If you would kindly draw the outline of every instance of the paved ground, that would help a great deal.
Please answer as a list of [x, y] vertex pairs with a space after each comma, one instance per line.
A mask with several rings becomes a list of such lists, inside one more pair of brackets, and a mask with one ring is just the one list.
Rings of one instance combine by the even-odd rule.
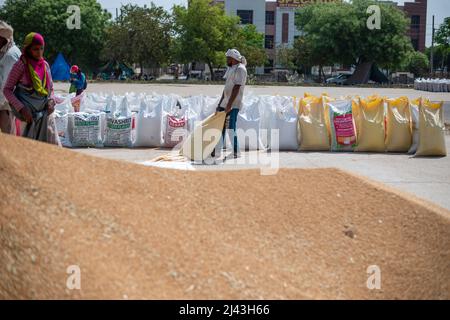
[[[165, 163], [160, 165], [164, 167], [193, 170], [236, 170], [262, 167], [255, 162], [267, 164], [271, 161], [276, 164], [279, 155], [279, 166], [285, 168], [322, 168], [337, 167], [375, 180], [413, 194], [421, 198], [426, 199], [450, 210], [450, 157], [432, 158], [416, 158], [402, 154], [369, 154], [347, 153], [328, 153], [282, 152], [278, 154], [272, 154], [270, 159], [264, 152], [249, 152], [244, 154], [239, 163], [233, 160], [221, 165], [206, 166], [177, 163]], [[141, 164], [169, 152], [168, 150], [152, 149], [79, 149], [75, 151], [105, 158], [123, 160]], [[447, 149], [450, 150], [450, 136], [447, 136]]]
[[[405, 89], [362, 88], [352, 87], [305, 87], [283, 86], [247, 86], [246, 93], [261, 94], [297, 96], [303, 96], [305, 92], [319, 95], [325, 92], [334, 97], [350, 95], [358, 95], [365, 96], [377, 94], [394, 98], [396, 97], [407, 96], [412, 99], [422, 96], [427, 97], [435, 101], [445, 101], [445, 114], [446, 122], [450, 124], [450, 93], [435, 93]], [[163, 94], [168, 94], [175, 93], [183, 96], [198, 95], [202, 94], [212, 96], [222, 94], [223, 86], [218, 85], [162, 84], [143, 84], [121, 83], [95, 83], [89, 85], [87, 92], [113, 92], [117, 94], [124, 94], [128, 92], [139, 92]], [[55, 90], [58, 92], [68, 92], [69, 85], [65, 83], [55, 83]]]

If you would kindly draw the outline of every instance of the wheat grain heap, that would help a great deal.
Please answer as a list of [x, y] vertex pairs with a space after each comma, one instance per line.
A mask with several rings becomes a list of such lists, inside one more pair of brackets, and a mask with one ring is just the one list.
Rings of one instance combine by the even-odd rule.
[[[450, 299], [450, 215], [448, 211], [336, 169], [296, 170], [282, 170], [276, 176], [261, 176], [258, 171], [214, 172], [191, 172], [173, 171], [90, 157], [25, 139], [0, 135], [0, 299], [7, 299], [231, 299], [367, 299]], [[377, 264], [381, 271], [381, 290], [367, 289], [367, 267]], [[69, 290], [66, 285], [68, 277], [67, 268], [74, 265], [79, 266], [81, 273], [81, 290]]]

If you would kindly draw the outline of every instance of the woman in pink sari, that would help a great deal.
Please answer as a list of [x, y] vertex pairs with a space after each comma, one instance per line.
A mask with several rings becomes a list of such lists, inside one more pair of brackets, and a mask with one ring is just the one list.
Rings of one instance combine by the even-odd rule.
[[53, 82], [51, 76], [50, 66], [45, 60], [43, 56], [45, 43], [44, 38], [39, 33], [31, 33], [26, 36], [22, 51], [22, 55], [12, 68], [3, 91], [5, 97], [8, 101], [15, 116], [25, 123], [26, 126], [22, 136], [36, 140], [58, 144], [58, 140], [57, 135], [55, 136], [52, 124], [48, 117], [54, 112], [55, 102], [53, 92]]

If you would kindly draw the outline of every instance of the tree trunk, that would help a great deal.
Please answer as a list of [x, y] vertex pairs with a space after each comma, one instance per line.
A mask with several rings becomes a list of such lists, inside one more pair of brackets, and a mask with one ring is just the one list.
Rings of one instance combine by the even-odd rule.
[[319, 83], [322, 83], [322, 65], [319, 65]]
[[209, 62], [207, 63], [210, 70], [210, 81], [214, 81], [215, 79], [213, 67], [211, 62]]

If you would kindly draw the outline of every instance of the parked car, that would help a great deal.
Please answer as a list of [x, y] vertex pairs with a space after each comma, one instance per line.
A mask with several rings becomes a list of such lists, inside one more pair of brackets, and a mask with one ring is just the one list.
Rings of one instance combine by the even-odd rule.
[[347, 79], [351, 77], [351, 74], [341, 74], [337, 76], [327, 79], [326, 82], [327, 84], [331, 84], [344, 85], [344, 83]]

